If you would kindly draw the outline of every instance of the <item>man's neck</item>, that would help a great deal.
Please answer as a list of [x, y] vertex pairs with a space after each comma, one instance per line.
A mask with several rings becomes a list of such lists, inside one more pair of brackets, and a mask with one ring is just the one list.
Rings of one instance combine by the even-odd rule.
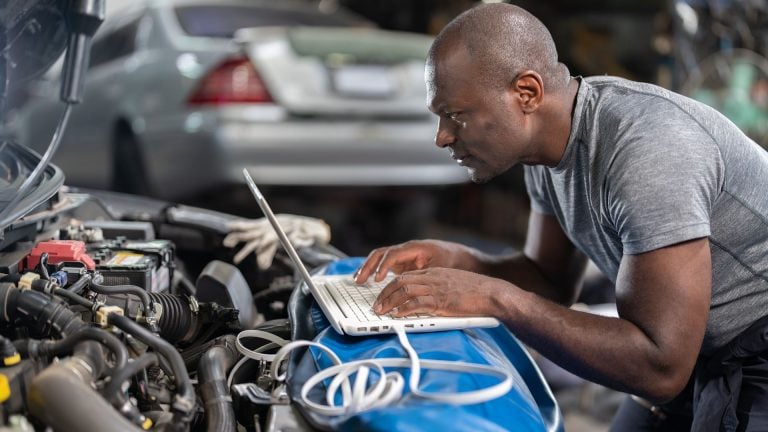
[[570, 77], [566, 86], [555, 96], [551, 110], [551, 119], [545, 127], [549, 130], [546, 134], [547, 145], [545, 146], [548, 150], [544, 157], [544, 164], [550, 166], [557, 166], [564, 156], [570, 137], [576, 100], [580, 83], [578, 79]]

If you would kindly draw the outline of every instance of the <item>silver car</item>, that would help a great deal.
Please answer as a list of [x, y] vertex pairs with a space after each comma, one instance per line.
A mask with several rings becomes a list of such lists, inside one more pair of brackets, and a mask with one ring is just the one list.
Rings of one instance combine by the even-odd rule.
[[[94, 39], [83, 104], [76, 107], [55, 163], [65, 171], [68, 184], [145, 194], [168, 199], [179, 199], [220, 186], [242, 182], [240, 171], [247, 166], [257, 182], [264, 185], [423, 185], [466, 182], [467, 174], [444, 152], [432, 145], [436, 121], [426, 109], [423, 76], [424, 59], [431, 39], [427, 36], [374, 29], [370, 23], [341, 9], [326, 13], [307, 2], [238, 0], [173, 0], [132, 7], [108, 19]], [[39, 150], [44, 148], [60, 114], [57, 84], [41, 82], [34, 91], [35, 95], [14, 122], [21, 142]]]

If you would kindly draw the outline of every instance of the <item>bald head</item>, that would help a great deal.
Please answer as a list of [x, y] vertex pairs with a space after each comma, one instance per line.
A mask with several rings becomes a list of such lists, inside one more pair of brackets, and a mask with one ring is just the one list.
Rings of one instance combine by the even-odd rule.
[[502, 88], [507, 85], [522, 71], [531, 70], [540, 74], [547, 90], [556, 92], [564, 88], [568, 82], [569, 72], [563, 64], [559, 63], [555, 44], [547, 28], [535, 17], [520, 7], [502, 3], [480, 5], [465, 12], [449, 23], [436, 38], [430, 50], [428, 61], [433, 65], [438, 64], [442, 58], [452, 51], [458, 49], [465, 49], [478, 69], [478, 78], [486, 85]]

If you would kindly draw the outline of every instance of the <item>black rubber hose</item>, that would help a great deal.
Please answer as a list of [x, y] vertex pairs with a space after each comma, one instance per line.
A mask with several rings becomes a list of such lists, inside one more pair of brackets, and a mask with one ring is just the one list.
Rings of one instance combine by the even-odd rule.
[[64, 298], [72, 302], [90, 309], [93, 307], [94, 303], [87, 299], [73, 292], [60, 288], [55, 288], [53, 291], [54, 294]]
[[144, 314], [147, 320], [147, 323], [152, 332], [159, 333], [160, 330], [156, 323], [152, 298], [150, 296], [148, 292], [140, 287], [133, 285], [117, 285], [111, 286], [101, 285], [99, 282], [103, 279], [100, 277], [92, 279], [89, 288], [90, 289], [95, 292], [106, 295], [117, 294], [124, 294], [133, 295], [139, 297], [144, 307]]
[[110, 382], [105, 386], [102, 392], [108, 400], [113, 401], [116, 395], [122, 395], [121, 385], [124, 382], [143, 370], [158, 363], [158, 359], [156, 353], [146, 353], [129, 362], [111, 376]]
[[92, 342], [78, 344], [76, 355], [52, 364], [36, 376], [31, 382], [27, 396], [27, 407], [32, 415], [57, 431], [102, 432], [143, 431], [126, 419], [90, 386], [97, 375], [92, 363], [94, 355], [81, 348], [84, 345], [100, 346]]
[[93, 291], [98, 293], [107, 295], [116, 294], [130, 294], [139, 297], [145, 309], [145, 314], [152, 311], [152, 301], [147, 291], [138, 286], [132, 285], [116, 285], [112, 286], [102, 285], [95, 280], [91, 280], [89, 288]]
[[169, 343], [140, 325], [128, 318], [117, 314], [108, 314], [108, 323], [135, 337], [155, 350], [168, 360], [172, 369], [177, 389], [177, 397], [172, 406], [174, 410], [174, 427], [178, 430], [186, 430], [188, 426], [195, 408], [196, 400], [195, 393], [184, 362], [179, 352]]
[[88, 325], [77, 314], [70, 310], [67, 304], [59, 299], [53, 298], [46, 294], [30, 290], [22, 291], [9, 284], [0, 284], [0, 319], [7, 322], [12, 322], [16, 320], [22, 320], [27, 328], [36, 336], [62, 338]]
[[66, 290], [75, 294], [79, 294], [91, 281], [92, 278], [91, 275], [86, 273], [86, 274], [81, 275], [79, 279], [66, 288]]
[[[30, 356], [57, 356], [71, 352], [78, 343], [88, 340], [99, 342], [108, 348], [115, 356], [115, 366], [113, 369], [118, 372], [126, 366], [128, 358], [128, 352], [124, 344], [115, 336], [97, 327], [86, 327], [60, 340], [37, 342], [36, 348], [30, 343], [27, 350]], [[37, 352], [32, 352], [35, 348]]]
[[[91, 377], [92, 378], [86, 381], [90, 382], [101, 376], [106, 366], [104, 352], [101, 345], [97, 342], [92, 340], [83, 340], [74, 347], [72, 357], [78, 358], [89, 364], [88, 369]], [[84, 376], [83, 380], [87, 380]]]
[[1, 335], [0, 336], [0, 360], [2, 360], [13, 356], [18, 353], [18, 349], [11, 340]]
[[0, 282], [7, 283], [14, 283], [14, 284], [19, 282], [21, 278], [21, 274], [15, 273], [16, 274], [12, 274], [4, 275], [1, 279], [0, 277]]
[[[152, 300], [159, 303], [162, 307], [163, 312], [157, 323], [160, 330], [159, 333], [162, 338], [170, 342], [175, 343], [182, 341], [185, 336], [191, 331], [194, 319], [188, 304], [184, 302], [177, 296], [169, 294], [153, 293], [149, 293]], [[72, 292], [64, 289], [58, 288], [53, 291], [54, 294], [62, 297], [82, 306], [90, 309], [94, 307], [94, 302]]]
[[193, 316], [189, 304], [176, 295], [161, 293], [150, 293], [151, 298], [162, 306], [163, 311], [158, 321], [161, 337], [173, 343], [176, 343], [183, 340], [193, 327]]
[[133, 376], [147, 368], [158, 363], [158, 356], [154, 353], [145, 353], [127, 364], [124, 368], [119, 370], [111, 376], [111, 379], [107, 385], [101, 392], [112, 405], [114, 407], [126, 417], [136, 424], [143, 425], [146, 420], [146, 418], [122, 391], [122, 384]]
[[205, 408], [207, 431], [213, 432], [218, 431], [236, 431], [237, 424], [230, 391], [227, 385], [227, 375], [240, 356], [236, 348], [234, 335], [227, 335], [216, 339], [213, 346], [202, 355], [198, 368], [198, 376], [201, 395]]
[[[28, 396], [27, 405], [33, 414], [58, 430], [96, 431], [101, 430], [131, 430], [134, 426], [109, 406], [104, 399], [91, 388], [93, 379], [101, 375], [104, 365], [104, 357], [100, 344], [90, 341], [91, 336], [110, 347], [116, 353], [116, 361], [123, 365], [127, 360], [127, 352], [120, 342], [111, 335], [105, 336], [95, 331], [77, 315], [69, 309], [67, 304], [58, 299], [36, 291], [21, 291], [11, 284], [0, 284], [0, 319], [9, 322], [20, 321], [37, 336], [63, 338], [53, 344], [54, 349], [63, 349], [71, 344], [77, 354], [51, 366], [33, 380]], [[79, 337], [67, 338], [83, 330], [86, 341], [74, 344]], [[88, 415], [90, 409], [97, 409], [104, 417]], [[132, 411], [133, 406], [129, 404], [127, 411]], [[107, 410], [99, 409], [102, 405], [106, 405]], [[104, 420], [109, 426], [104, 425], [100, 420]], [[73, 396], [77, 402], [72, 403]]]

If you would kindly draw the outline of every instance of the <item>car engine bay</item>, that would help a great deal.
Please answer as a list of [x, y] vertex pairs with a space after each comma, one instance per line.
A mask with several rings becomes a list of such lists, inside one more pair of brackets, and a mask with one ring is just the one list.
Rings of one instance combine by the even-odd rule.
[[[268, 408], [280, 400], [279, 391], [268, 377], [265, 362], [244, 360], [236, 335], [243, 330], [258, 329], [289, 339], [290, 328], [285, 309], [296, 281], [287, 258], [278, 255], [269, 269], [259, 270], [252, 260], [246, 260], [238, 267], [230, 263], [233, 251], [221, 245], [228, 221], [238, 219], [232, 215], [118, 194], [93, 195], [64, 189], [5, 231], [0, 257], [0, 358], [0, 406], [2, 410], [2, 430], [26, 431], [51, 429], [65, 431], [150, 430], [268, 430]], [[299, 251], [310, 266], [316, 266], [344, 255], [329, 246], [312, 246]], [[121, 214], [119, 200], [129, 200], [122, 208], [131, 210]]]

